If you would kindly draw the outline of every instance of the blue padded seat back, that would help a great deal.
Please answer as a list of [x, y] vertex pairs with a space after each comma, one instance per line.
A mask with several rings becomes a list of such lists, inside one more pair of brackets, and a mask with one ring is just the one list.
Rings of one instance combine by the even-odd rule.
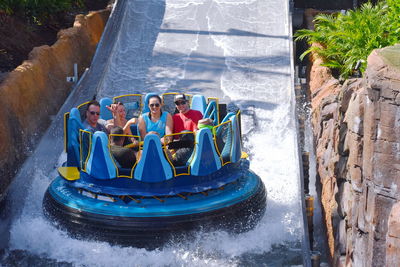
[[68, 139], [67, 148], [67, 166], [75, 167], [79, 167], [80, 165], [80, 155], [79, 150], [80, 146], [79, 139], [79, 130], [84, 128], [82, 124], [79, 110], [76, 108], [72, 108], [70, 112], [69, 117], [67, 124], [67, 137], [68, 135], [67, 141]]
[[195, 152], [194, 153], [193, 158], [190, 164], [191, 168], [191, 174], [197, 176], [202, 176], [210, 174], [220, 169], [221, 167], [221, 162], [219, 157], [216, 151], [211, 130], [207, 128], [204, 128], [197, 131], [196, 136]]
[[132, 124], [131, 123], [130, 128], [132, 135], [139, 136], [140, 134], [138, 128], [138, 124]]
[[200, 111], [204, 116], [207, 106], [207, 105], [205, 97], [202, 95], [193, 95], [192, 97], [191, 104], [190, 108], [196, 110]]
[[210, 101], [206, 108], [205, 112], [203, 113], [203, 117], [205, 118], [209, 118], [213, 120], [214, 125], [217, 125], [218, 123], [219, 113], [218, 115], [217, 103], [215, 100], [211, 100], [213, 101]]
[[231, 154], [233, 146], [233, 135], [232, 122], [230, 122], [224, 130], [224, 132], [219, 131], [218, 134], [224, 136], [220, 138], [223, 138], [224, 142], [224, 146], [221, 152], [221, 156], [224, 162], [231, 161]]
[[240, 130], [240, 126], [238, 121], [238, 117], [235, 115], [236, 116], [231, 116], [230, 119], [232, 122], [232, 130], [233, 134], [232, 143], [231, 162], [235, 163], [236, 162], [240, 160], [242, 151], [241, 141]]
[[161, 182], [173, 178], [173, 173], [171, 167], [169, 163], [165, 157], [163, 152], [161, 143], [158, 135], [152, 134], [147, 134], [144, 139], [144, 145], [141, 158], [135, 168], [134, 173], [134, 178], [141, 181], [146, 182]]
[[[224, 118], [221, 123], [223, 123], [229, 120], [232, 122], [232, 135], [231, 154], [230, 156], [231, 162], [235, 163], [235, 162], [239, 161], [241, 157], [241, 153], [242, 149], [241, 144], [240, 127], [236, 114], [232, 112], [229, 112]], [[217, 135], [221, 134], [222, 127], [218, 127], [217, 131]], [[220, 154], [226, 153], [228, 151], [224, 151]]]
[[108, 141], [108, 137], [104, 132], [100, 131], [96, 131], [93, 135], [92, 140], [92, 144], [90, 153], [88, 161], [86, 167], [86, 172], [91, 176], [98, 179], [111, 179], [117, 177], [117, 169], [115, 165], [109, 150]]
[[232, 116], [235, 116], [235, 113], [233, 112], [229, 112], [223, 119], [221, 122], [222, 123], [227, 121], [231, 119]]
[[[223, 119], [220, 123], [223, 123], [231, 119], [231, 117], [235, 116], [235, 113], [231, 112], [229, 112]], [[217, 132], [217, 134], [219, 134], [219, 130], [220, 131], [223, 129], [220, 127], [218, 127]]]
[[149, 112], [150, 110], [148, 106], [149, 101], [150, 97], [151, 97], [153, 96], [158, 94], [154, 93], [147, 93], [145, 96], [145, 98], [143, 104], [142, 114]]
[[106, 106], [110, 106], [113, 102], [112, 99], [108, 98], [103, 98], [99, 101], [100, 105], [100, 118], [104, 120], [109, 120], [113, 118], [112, 112], [108, 110]]

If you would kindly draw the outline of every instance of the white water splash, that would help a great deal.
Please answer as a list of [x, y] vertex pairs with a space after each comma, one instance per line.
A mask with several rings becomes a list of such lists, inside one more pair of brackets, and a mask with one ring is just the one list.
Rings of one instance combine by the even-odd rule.
[[[136, 35], [129, 31], [136, 26], [126, 22], [115, 49], [118, 53], [112, 56], [99, 95], [110, 96], [151, 88], [155, 91], [184, 90], [230, 100], [242, 109], [243, 113], [251, 107], [253, 116], [243, 116], [243, 125], [250, 125], [251, 129], [245, 129], [246, 135], [244, 149], [250, 153], [251, 163], [250, 168], [263, 179], [268, 193], [266, 213], [259, 224], [251, 231], [234, 236], [223, 231], [197, 233], [194, 241], [173, 240], [161, 249], [150, 251], [138, 248], [113, 246], [103, 242], [83, 241], [70, 238], [66, 233], [55, 228], [42, 214], [42, 198], [47, 187], [57, 173], [43, 173], [39, 165], [31, 178], [31, 185], [23, 202], [23, 211], [14, 221], [10, 230], [10, 250], [24, 250], [31, 254], [79, 266], [118, 266], [125, 264], [132, 266], [241, 266], [241, 257], [247, 253], [266, 254], [276, 245], [299, 242], [303, 234], [302, 225], [296, 137], [291, 106], [293, 99], [291, 95], [289, 53], [288, 41], [279, 35], [287, 35], [287, 25], [273, 25], [266, 18], [279, 20], [282, 13], [276, 12], [266, 15], [264, 10], [285, 10], [288, 4], [283, 1], [206, 1], [168, 1], [161, 27], [163, 31], [158, 34], [152, 50], [140, 52], [146, 44], [140, 42], [153, 39], [145, 33]], [[139, 10], [146, 2], [132, 1], [134, 12], [130, 16], [137, 18], [142, 13], [150, 17], [152, 9]], [[60, 166], [65, 159], [64, 153], [58, 161]], [[158, 6], [158, 1], [151, 1], [154, 6]]]

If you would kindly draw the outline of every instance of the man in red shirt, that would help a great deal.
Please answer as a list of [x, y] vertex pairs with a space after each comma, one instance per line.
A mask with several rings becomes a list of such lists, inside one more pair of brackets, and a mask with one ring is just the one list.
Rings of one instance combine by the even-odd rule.
[[173, 132], [178, 133], [184, 131], [190, 131], [194, 132], [194, 131], [198, 130], [197, 124], [199, 120], [203, 118], [203, 114], [199, 111], [190, 109], [188, 102], [184, 94], [179, 94], [175, 96], [174, 100], [176, 107], [179, 112], [173, 116]]

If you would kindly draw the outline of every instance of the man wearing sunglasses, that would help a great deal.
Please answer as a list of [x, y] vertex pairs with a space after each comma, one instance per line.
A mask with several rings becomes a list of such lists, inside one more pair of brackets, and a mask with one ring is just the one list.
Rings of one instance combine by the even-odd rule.
[[102, 131], [108, 134], [108, 132], [105, 126], [105, 121], [100, 119], [99, 120], [100, 112], [100, 106], [99, 102], [95, 100], [91, 100], [87, 105], [86, 115], [86, 119], [83, 123], [84, 129], [90, 131], [93, 133], [96, 131]]
[[184, 131], [194, 131], [198, 130], [197, 124], [199, 120], [203, 118], [203, 114], [199, 111], [190, 109], [188, 102], [184, 94], [179, 94], [174, 97], [174, 101], [177, 109], [180, 112], [173, 116], [173, 132], [178, 133]]

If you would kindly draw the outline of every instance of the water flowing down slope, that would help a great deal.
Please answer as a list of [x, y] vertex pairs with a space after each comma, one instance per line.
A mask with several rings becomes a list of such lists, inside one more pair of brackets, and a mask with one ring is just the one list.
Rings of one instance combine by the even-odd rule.
[[[13, 185], [11, 209], [15, 211], [12, 218], [8, 250], [4, 258], [5, 264], [14, 259], [22, 261], [27, 259], [40, 264], [60, 262], [82, 265], [112, 266], [127, 263], [139, 266], [157, 265], [224, 266], [257, 265], [303, 265], [304, 234], [300, 176], [295, 118], [291, 60], [289, 2], [284, 0], [259, 1], [255, 0], [191, 0], [155, 0], [127, 1], [119, 0], [115, 6], [90, 69], [84, 76], [62, 108], [57, 117], [34, 153], [25, 164]], [[128, 93], [171, 92], [176, 91], [217, 97], [242, 109], [244, 148], [250, 154], [251, 169], [263, 179], [268, 192], [268, 198], [266, 214], [258, 226], [249, 232], [234, 236], [222, 231], [196, 233], [196, 241], [173, 240], [161, 250], [151, 251], [129, 247], [122, 248], [103, 243], [76, 240], [51, 225], [43, 216], [41, 206], [42, 197], [49, 183], [56, 175], [55, 168], [66, 158], [62, 151], [62, 114], [72, 107], [89, 99], [96, 93], [98, 98]]]

